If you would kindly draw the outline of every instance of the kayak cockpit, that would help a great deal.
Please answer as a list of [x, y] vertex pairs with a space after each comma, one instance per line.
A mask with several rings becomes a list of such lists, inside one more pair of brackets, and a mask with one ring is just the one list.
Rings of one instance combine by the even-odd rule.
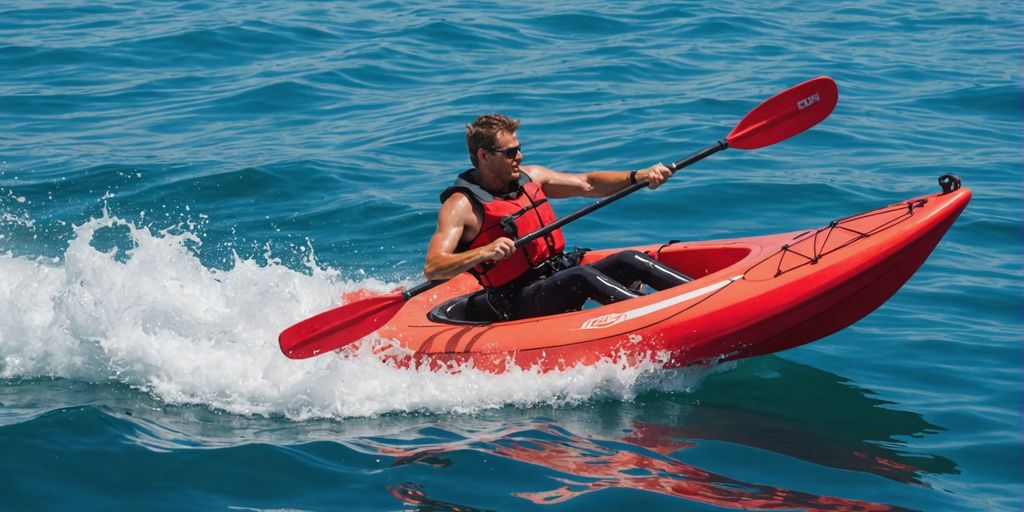
[[485, 325], [502, 320], [500, 316], [487, 304], [487, 291], [481, 289], [469, 294], [450, 299], [431, 309], [427, 316], [431, 321], [445, 323], [467, 325]]
[[[736, 264], [752, 253], [751, 247], [731, 245], [691, 246], [683, 244], [668, 243], [647, 252], [663, 263], [697, 280], [705, 276]], [[429, 311], [428, 319], [434, 322], [463, 325], [485, 325], [504, 320], [489, 304], [486, 290], [477, 290], [471, 293], [453, 298], [443, 302]], [[617, 251], [593, 251], [584, 257], [583, 263], [591, 263]]]

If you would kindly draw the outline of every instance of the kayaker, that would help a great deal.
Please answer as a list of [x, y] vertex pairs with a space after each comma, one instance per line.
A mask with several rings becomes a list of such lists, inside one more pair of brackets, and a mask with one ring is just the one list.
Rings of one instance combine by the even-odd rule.
[[429, 243], [424, 268], [425, 277], [430, 280], [449, 279], [467, 271], [471, 272], [488, 292], [468, 307], [478, 319], [514, 319], [578, 310], [589, 299], [605, 304], [638, 297], [642, 283], [658, 290], [688, 282], [688, 277], [638, 251], [624, 251], [589, 265], [578, 265], [584, 251], [578, 249], [566, 254], [561, 229], [515, 249], [514, 240], [553, 222], [557, 218], [546, 198], [585, 197], [605, 197], [643, 179], [651, 189], [657, 188], [673, 174], [661, 162], [645, 169], [629, 171], [598, 171], [578, 174], [557, 172], [539, 165], [521, 165], [523, 154], [517, 135], [520, 122], [500, 114], [482, 115], [466, 128], [467, 147], [473, 167], [459, 175], [455, 182], [442, 193], [436, 230]]

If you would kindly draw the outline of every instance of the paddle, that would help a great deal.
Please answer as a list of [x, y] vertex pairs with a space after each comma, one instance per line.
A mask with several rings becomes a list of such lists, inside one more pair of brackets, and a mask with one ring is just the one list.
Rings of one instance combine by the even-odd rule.
[[[829, 77], [818, 77], [785, 90], [766, 100], [745, 116], [725, 138], [669, 166], [673, 173], [713, 154], [731, 147], [744, 150], [755, 149], [776, 143], [798, 134], [822, 121], [833, 111], [838, 99], [837, 85]], [[283, 331], [279, 338], [280, 348], [287, 357], [295, 359], [307, 358], [343, 347], [374, 332], [396, 315], [407, 300], [446, 281], [436, 280], [423, 283], [403, 292], [363, 299], [329, 310], [297, 323]], [[516, 240], [516, 248], [647, 186], [646, 181], [640, 181]]]

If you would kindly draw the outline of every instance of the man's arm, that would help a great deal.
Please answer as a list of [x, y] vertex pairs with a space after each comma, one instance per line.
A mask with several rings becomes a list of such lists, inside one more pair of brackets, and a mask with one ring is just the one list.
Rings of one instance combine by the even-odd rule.
[[508, 238], [502, 237], [485, 246], [463, 252], [456, 252], [458, 245], [467, 229], [471, 232], [479, 230], [480, 219], [474, 211], [472, 202], [463, 194], [457, 192], [447, 199], [442, 206], [438, 215], [437, 228], [430, 241], [424, 266], [424, 276], [429, 280], [450, 279], [487, 260], [503, 260], [515, 252], [514, 242]]
[[[597, 171], [581, 174], [565, 173], [559, 172], [540, 166], [523, 166], [523, 170], [527, 172], [533, 180], [538, 182], [547, 196], [554, 198], [574, 197], [578, 196], [589, 197], [602, 197], [610, 195], [632, 184], [630, 177], [631, 171]], [[637, 181], [647, 181], [649, 188], [653, 189], [659, 186], [672, 175], [666, 166], [660, 163], [644, 169], [638, 170], [636, 174]]]

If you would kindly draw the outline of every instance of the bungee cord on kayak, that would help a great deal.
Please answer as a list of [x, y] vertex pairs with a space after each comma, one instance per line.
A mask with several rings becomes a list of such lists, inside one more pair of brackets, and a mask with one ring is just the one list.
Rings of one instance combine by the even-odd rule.
[[[780, 254], [775, 274], [776, 277], [803, 265], [818, 263], [821, 258], [865, 238], [887, 229], [910, 218], [929, 201], [926, 197], [895, 205], [891, 208], [847, 217], [835, 220], [810, 234], [801, 234], [795, 242], [783, 245], [778, 252], [755, 265], [751, 270], [765, 261], [771, 260]], [[961, 186], [960, 180], [955, 176], [947, 174], [937, 178], [943, 195], [959, 190]], [[887, 220], [868, 229], [857, 230], [853, 227], [858, 221], [878, 216], [886, 216]], [[854, 235], [829, 248], [829, 243], [837, 229]], [[800, 264], [783, 270], [783, 264], [787, 254], [792, 254], [802, 259]], [[809, 255], [801, 252], [797, 247], [806, 240], [811, 240]], [[821, 243], [817, 243], [823, 232], [824, 234]]]
[[[927, 199], [922, 198], [891, 209], [862, 214], [833, 221], [826, 226], [813, 231], [813, 233], [799, 236], [797, 242], [783, 245], [778, 252], [768, 257], [764, 261], [772, 260], [776, 255], [780, 255], [774, 276], [778, 277], [787, 272], [808, 264], [816, 264], [825, 256], [865, 238], [895, 225], [913, 216], [914, 209], [927, 204]], [[883, 223], [863, 232], [847, 226], [855, 221], [878, 216], [890, 216], [895, 213], [899, 213], [898, 217], [890, 218]], [[853, 237], [845, 240], [840, 244], [826, 249], [833, 235], [838, 229], [850, 233]], [[803, 259], [800, 264], [782, 269], [785, 258], [789, 253]], [[810, 247], [812, 251], [810, 255], [805, 254], [796, 248], [800, 243], [808, 240], [812, 241]], [[820, 245], [818, 241], [823, 232], [824, 234]]]

